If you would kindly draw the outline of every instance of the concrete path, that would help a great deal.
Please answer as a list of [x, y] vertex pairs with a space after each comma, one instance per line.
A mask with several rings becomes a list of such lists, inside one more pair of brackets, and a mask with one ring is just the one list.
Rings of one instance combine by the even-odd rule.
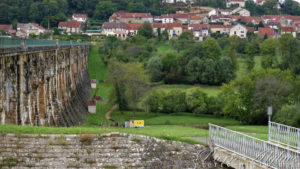
[[111, 120], [111, 117], [110, 116], [112, 112], [118, 108], [118, 104], [114, 105], [106, 114], [105, 117], [107, 120]]

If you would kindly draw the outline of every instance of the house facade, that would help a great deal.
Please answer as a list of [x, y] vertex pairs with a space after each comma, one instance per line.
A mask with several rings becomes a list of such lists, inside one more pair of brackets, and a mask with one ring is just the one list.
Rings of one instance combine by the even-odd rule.
[[281, 35], [287, 34], [291, 34], [295, 39], [296, 35], [296, 27], [281, 27]]
[[195, 40], [199, 41], [203, 41], [205, 38], [210, 36], [209, 29], [209, 24], [192, 24], [188, 25], [188, 30], [193, 32], [193, 33]]
[[116, 22], [133, 23], [144, 23], [148, 22], [149, 23], [153, 23], [153, 16], [149, 13], [130, 13], [123, 11], [120, 11], [116, 12], [109, 18], [109, 22]]
[[116, 36], [122, 39], [125, 39], [127, 37], [126, 34], [126, 23], [122, 22], [105, 22], [102, 27], [102, 34], [106, 35], [107, 36]]
[[83, 25], [82, 22], [81, 22], [74, 20], [69, 20], [71, 21], [64, 22], [60, 22], [58, 26], [58, 30], [59, 29], [66, 31], [68, 33], [72, 33], [77, 34], [82, 33], [82, 29]]
[[73, 20], [75, 20], [79, 22], [85, 22], [83, 23], [87, 22], [88, 18], [86, 14], [73, 14], [72, 19]]
[[230, 30], [229, 36], [231, 37], [232, 36], [237, 36], [241, 38], [246, 38], [247, 34], [247, 30], [248, 31], [246, 27], [240, 24], [236, 24], [238, 25], [233, 26]]
[[18, 24], [17, 25], [17, 31], [16, 35], [20, 37], [27, 38], [25, 37], [29, 37], [30, 34], [33, 34], [38, 36], [39, 35], [46, 32], [46, 29], [43, 27], [35, 23], [30, 23], [22, 24], [24, 23], [20, 23]]
[[210, 25], [210, 32], [213, 33], [225, 34], [229, 34], [230, 33], [230, 29], [233, 27], [230, 25]]
[[247, 10], [243, 8], [239, 7], [235, 9], [232, 11], [232, 14], [238, 14], [240, 16], [250, 16], [250, 11]]
[[226, 8], [227, 6], [228, 8], [233, 5], [237, 5], [239, 7], [245, 7], [245, 0], [227, 0], [226, 4]]

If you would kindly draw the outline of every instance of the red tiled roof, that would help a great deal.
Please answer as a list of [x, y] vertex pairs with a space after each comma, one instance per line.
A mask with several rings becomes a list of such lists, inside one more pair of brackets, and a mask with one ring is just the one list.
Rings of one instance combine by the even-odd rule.
[[35, 23], [30, 23], [39, 29], [44, 30], [46, 29], [44, 27], [39, 25]]
[[193, 20], [200, 20], [204, 18], [202, 16], [198, 16], [194, 15], [195, 16], [190, 16], [190, 19]]
[[141, 25], [142, 27], [142, 24], [138, 23], [127, 23], [126, 25], [126, 29], [129, 30], [138, 30]]
[[232, 19], [237, 20], [241, 19], [241, 16], [239, 15], [230, 15]]
[[0, 30], [4, 30], [6, 32], [10, 32], [8, 31], [12, 29], [12, 25], [4, 24], [0, 24]]
[[73, 17], [78, 18], [87, 18], [87, 15], [85, 14], [73, 14]]
[[182, 29], [182, 23], [166, 23], [166, 27], [169, 31], [169, 29], [173, 29], [175, 27], [181, 27]]
[[120, 16], [122, 18], [134, 18], [138, 17], [143, 18], [152, 18], [152, 15], [149, 13], [128, 13], [124, 12], [126, 13], [121, 13]]
[[209, 24], [191, 24], [187, 26], [193, 29], [191, 30], [197, 30], [208, 29], [209, 28]]
[[258, 22], [256, 23], [262, 22], [262, 19], [260, 17], [246, 16], [241, 16], [240, 19], [247, 23], [249, 23], [253, 21]]
[[7, 33], [11, 34], [15, 34], [16, 32], [16, 30], [9, 30], [9, 32]]
[[253, 27], [247, 27], [246, 25], [246, 29], [250, 32], [254, 32], [255, 30], [255, 28]]
[[94, 96], [94, 99], [97, 101], [102, 100], [102, 97], [100, 96]]
[[274, 33], [275, 34], [273, 29], [271, 28], [258, 28], [259, 35], [263, 36], [267, 35], [269, 37], [274, 37]]
[[296, 27], [281, 27], [281, 32], [296, 32]]
[[212, 15], [211, 18], [214, 19], [227, 18], [231, 19], [231, 15]]
[[219, 9], [216, 11], [223, 12], [232, 12], [234, 10], [228, 9]]
[[256, 0], [257, 3], [261, 3], [265, 1], [266, 0]]
[[96, 101], [92, 100], [91, 99], [88, 103], [89, 106], [96, 106]]
[[117, 28], [126, 29], [126, 23], [122, 22], [117, 23], [115, 22], [105, 22], [102, 26], [103, 29], [110, 29]]
[[211, 23], [210, 28], [231, 28], [234, 26], [230, 25], [216, 25], [212, 24]]
[[173, 29], [175, 27], [181, 27], [182, 29], [182, 26], [183, 28], [182, 23], [163, 23], [165, 24], [159, 23], [153, 23], [152, 26], [154, 28], [165, 28], [169, 30], [169, 29]]
[[79, 22], [75, 20], [71, 20], [67, 22], [59, 22], [59, 27], [76, 28], [79, 28], [81, 26], [81, 22]]
[[164, 24], [160, 23], [152, 23], [152, 28], [164, 28]]

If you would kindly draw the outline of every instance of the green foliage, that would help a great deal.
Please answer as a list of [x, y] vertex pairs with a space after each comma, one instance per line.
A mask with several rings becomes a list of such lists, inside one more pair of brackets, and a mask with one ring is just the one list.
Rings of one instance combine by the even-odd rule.
[[284, 71], [268, 69], [269, 70], [254, 71], [237, 82], [233, 82], [228, 85], [224, 85], [222, 88], [221, 96], [224, 102], [223, 112], [225, 116], [235, 117], [244, 123], [251, 124], [264, 124], [267, 122], [266, 107], [269, 106], [273, 106], [274, 112], [278, 111], [282, 106], [288, 103], [290, 95], [291, 95], [292, 87], [291, 83], [293, 79], [289, 71]]
[[202, 46], [206, 54], [208, 59], [211, 59], [216, 60], [220, 58], [221, 54], [221, 49], [217, 41], [213, 38], [206, 38], [208, 39], [204, 39], [206, 40], [204, 41]]
[[193, 36], [192, 32], [188, 32], [186, 31], [184, 32], [179, 36], [174, 45], [174, 48], [178, 50], [179, 51], [189, 48], [194, 42], [194, 34]]
[[294, 105], [287, 105], [283, 107], [282, 108], [279, 112], [276, 113], [274, 117], [274, 121], [284, 124], [296, 127], [300, 127], [300, 105], [298, 104]]
[[260, 49], [262, 57], [263, 55], [262, 63], [262, 67], [265, 68], [275, 68], [277, 66], [278, 62], [276, 56], [277, 53], [276, 52], [279, 46], [279, 43], [277, 39], [267, 39], [262, 43], [260, 45]]
[[207, 101], [207, 94], [203, 92], [200, 88], [191, 88], [193, 89], [188, 89], [186, 93], [186, 101], [189, 112], [190, 111], [194, 113], [200, 114], [203, 113], [207, 113], [207, 106], [208, 108]]
[[147, 66], [147, 72], [149, 73], [151, 81], [153, 82], [157, 82], [161, 80], [162, 76], [163, 65], [160, 58], [158, 57], [154, 57], [150, 59]]
[[140, 35], [146, 37], [148, 39], [152, 37], [153, 35], [153, 31], [152, 27], [150, 23], [144, 23], [143, 25], [139, 27], [138, 31], [138, 35]]
[[146, 90], [148, 85], [148, 78], [146, 75], [144, 70], [140, 64], [128, 63], [126, 64], [118, 62], [112, 61], [109, 64], [109, 80], [113, 87], [113, 92], [111, 93], [110, 102], [115, 103], [113, 104], [118, 104], [120, 110], [124, 110], [130, 107], [134, 110], [134, 114], [135, 113], [139, 99], [142, 97]]

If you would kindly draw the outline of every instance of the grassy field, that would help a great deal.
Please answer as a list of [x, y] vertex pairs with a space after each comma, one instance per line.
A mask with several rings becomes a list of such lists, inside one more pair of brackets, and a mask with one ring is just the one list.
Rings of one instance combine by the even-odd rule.
[[200, 85], [193, 85], [177, 84], [169, 84], [171, 85], [167, 84], [169, 85], [161, 85], [153, 87], [153, 90], [164, 90], [162, 91], [168, 92], [168, 91], [176, 89], [177, 90], [185, 90], [191, 88], [199, 87], [206, 93], [207, 93], [208, 96], [217, 96], [220, 91], [220, 86], [216, 86]]
[[[239, 69], [238, 70], [236, 73], [237, 77], [237, 79], [239, 79], [246, 75], [247, 75], [248, 72], [246, 63], [246, 59], [244, 58], [238, 58]], [[254, 70], [260, 70], [262, 68], [261, 65], [261, 58], [263, 57], [259, 56], [255, 56], [254, 60], [255, 62]]]
[[[105, 78], [107, 72], [107, 68], [105, 64], [103, 62], [98, 51], [98, 48], [95, 46], [93, 46], [90, 53], [89, 60], [89, 69], [90, 79], [96, 79], [100, 82], [97, 84], [98, 92], [95, 94], [104, 98], [104, 101], [107, 101], [108, 98], [110, 93], [111, 87], [109, 84], [102, 82], [106, 79]], [[111, 107], [112, 106], [108, 104], [104, 102], [105, 103], [97, 103], [97, 113], [95, 114], [89, 114], [87, 120], [88, 118], [88, 123], [83, 125], [86, 125], [84, 126], [99, 125], [107, 124], [111, 123], [111, 122], [105, 119], [105, 114]], [[94, 90], [93, 88], [91, 97], [93, 97], [95, 93], [95, 88]]]
[[119, 128], [111, 127], [107, 128], [101, 127], [72, 127], [68, 128], [64, 127], [47, 127], [27, 126], [5, 125], [0, 125], [0, 129], [1, 133], [13, 133], [36, 134], [84, 134], [88, 133], [93, 134], [98, 134], [115, 132], [127, 133], [150, 136], [170, 140], [182, 141], [190, 143], [202, 143], [185, 138], [187, 137], [208, 137], [208, 130], [201, 129], [192, 127], [183, 126], [179, 126], [173, 125], [174, 126], [162, 125], [153, 126], [142, 128]]
[[[167, 114], [159, 113], [155, 113], [137, 112], [135, 116], [135, 119], [140, 120], [145, 120], [145, 125], [198, 125], [206, 125], [206, 127], [208, 123], [212, 123], [220, 125], [239, 125], [240, 123], [236, 120], [219, 117], [217, 117], [213, 115], [206, 115], [204, 114], [196, 115], [192, 113], [177, 113]], [[111, 117], [115, 120], [120, 121], [118, 122], [123, 122], [128, 119], [133, 119], [133, 113], [130, 111], [124, 111], [122, 115], [120, 111], [116, 111], [112, 113]]]
[[157, 46], [157, 51], [153, 52], [153, 56], [159, 56], [161, 57], [167, 54], [168, 53], [177, 53], [177, 51], [172, 48], [171, 44], [162, 42], [160, 42]]
[[268, 140], [268, 126], [227, 126], [226, 128], [237, 131], [241, 132], [254, 137], [264, 140]]

